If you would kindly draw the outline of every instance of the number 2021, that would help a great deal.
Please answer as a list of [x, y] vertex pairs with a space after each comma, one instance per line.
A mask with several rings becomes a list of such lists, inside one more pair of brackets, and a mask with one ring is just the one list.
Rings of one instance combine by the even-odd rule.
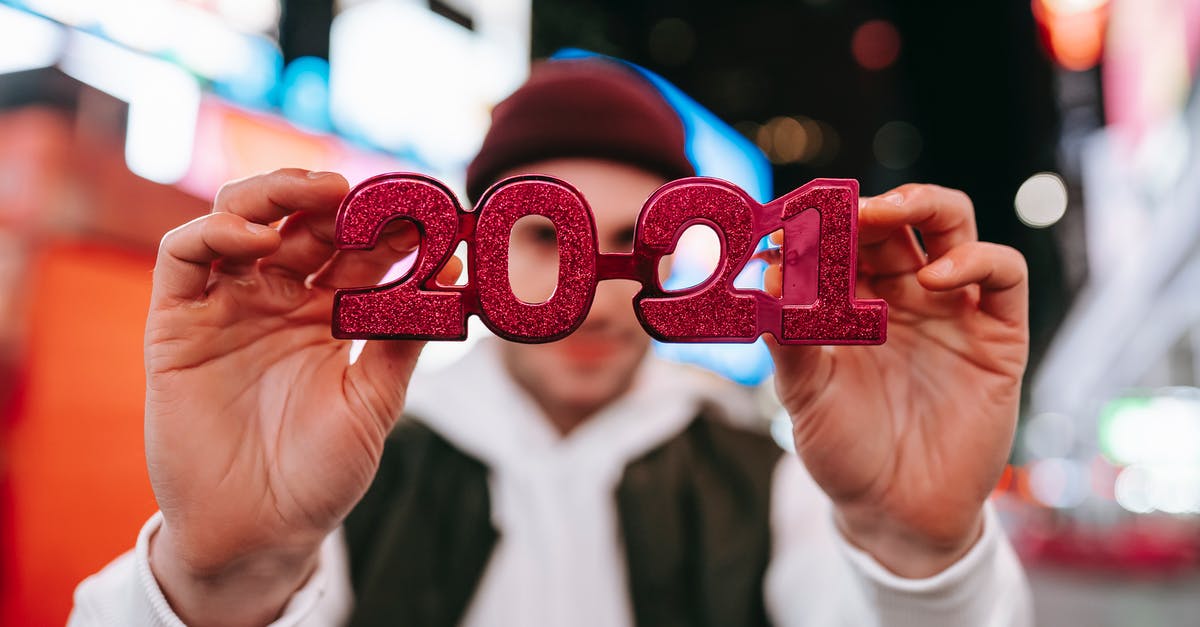
[[[573, 332], [585, 319], [601, 279], [632, 279], [643, 286], [631, 304], [648, 334], [665, 342], [750, 342], [769, 332], [782, 344], [878, 344], [886, 341], [886, 302], [855, 299], [856, 241], [858, 183], [854, 180], [818, 179], [765, 205], [756, 202], [737, 186], [718, 179], [694, 177], [665, 183], [645, 201], [637, 222], [634, 249], [628, 253], [599, 253], [593, 213], [580, 193], [564, 181], [549, 176], [523, 175], [498, 182], [482, 197], [475, 211], [465, 211], [448, 187], [428, 175], [393, 172], [368, 179], [352, 190], [342, 203], [337, 216], [336, 244], [339, 249], [373, 249], [385, 225], [396, 218], [413, 221], [422, 237], [416, 258], [407, 275], [385, 285], [337, 290], [332, 321], [333, 335], [338, 338], [460, 340], [467, 336], [466, 316], [477, 314], [496, 335], [512, 341], [531, 343], [555, 341]], [[550, 220], [556, 229], [560, 258], [557, 288], [544, 303], [527, 303], [514, 296], [508, 274], [509, 235], [518, 218], [538, 214]], [[714, 272], [705, 282], [682, 291], [665, 291], [659, 282], [658, 260], [672, 252], [681, 233], [692, 224], [706, 224], [719, 234], [722, 255]], [[734, 288], [732, 280], [749, 260], [762, 236], [783, 229], [783, 287], [779, 299], [759, 290]], [[434, 280], [461, 240], [469, 245], [466, 285], [444, 286]]]

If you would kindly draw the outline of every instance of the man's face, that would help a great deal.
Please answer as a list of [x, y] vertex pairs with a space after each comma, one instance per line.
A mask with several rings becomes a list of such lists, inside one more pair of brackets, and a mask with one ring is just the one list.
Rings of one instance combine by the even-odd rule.
[[[548, 411], [554, 414], [588, 416], [625, 392], [649, 346], [649, 338], [639, 324], [631, 303], [640, 286], [629, 280], [603, 280], [598, 285], [594, 301], [584, 323], [574, 333], [561, 340], [544, 344], [501, 343], [501, 355], [510, 375]], [[600, 252], [631, 252], [637, 217], [646, 198], [665, 182], [659, 175], [616, 162], [585, 158], [540, 161], [508, 172], [505, 176], [530, 173], [545, 174], [561, 178], [580, 190], [594, 212]], [[527, 302], [543, 302], [554, 292], [558, 274], [558, 249], [553, 225], [543, 217], [533, 216], [520, 219], [512, 230], [509, 269], [514, 294]]]

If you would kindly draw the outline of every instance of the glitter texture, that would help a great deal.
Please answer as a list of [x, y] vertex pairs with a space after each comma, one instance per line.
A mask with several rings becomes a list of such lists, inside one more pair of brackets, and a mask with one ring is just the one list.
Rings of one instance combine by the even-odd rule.
[[338, 338], [441, 339], [464, 339], [466, 335], [464, 296], [461, 290], [449, 289], [424, 290], [452, 253], [458, 231], [459, 209], [453, 194], [441, 183], [425, 175], [397, 173], [372, 178], [359, 185], [347, 195], [339, 209], [335, 238], [336, 247], [343, 249], [370, 249], [376, 245], [383, 227], [394, 218], [406, 218], [415, 222], [422, 236], [418, 257], [407, 275], [389, 284], [368, 288], [338, 290], [335, 295], [333, 318], [333, 335]]
[[[549, 177], [525, 176], [507, 180], [493, 189], [481, 200], [470, 266], [472, 273], [471, 283], [476, 286], [481, 316], [490, 329], [502, 338], [523, 342], [546, 342], [561, 338], [575, 330], [584, 321], [594, 297], [597, 283], [598, 248], [593, 215], [580, 194], [566, 183]], [[532, 304], [522, 301], [513, 294], [508, 273], [511, 230], [518, 219], [528, 215], [542, 215], [555, 225], [559, 250], [558, 284], [551, 297], [543, 303]]]
[[857, 181], [816, 180], [784, 198], [781, 220], [785, 223], [806, 211], [815, 210], [820, 216], [819, 262], [816, 301], [808, 305], [782, 305], [782, 343], [797, 344], [877, 344], [885, 342], [887, 310], [883, 300], [859, 300], [854, 297], [857, 248]]
[[[587, 316], [600, 279], [632, 279], [643, 285], [632, 305], [645, 330], [659, 340], [671, 342], [748, 342], [770, 332], [783, 344], [877, 344], [886, 341], [886, 303], [881, 300], [858, 300], [854, 297], [857, 251], [857, 181], [821, 178], [763, 206], [737, 187], [722, 180], [695, 177], [669, 182], [649, 197], [638, 219], [634, 252], [599, 254], [593, 213], [577, 190], [557, 178], [537, 175], [518, 176], [498, 183], [482, 197], [477, 213], [463, 212], [453, 194], [443, 184], [425, 175], [397, 173], [372, 178], [354, 188], [338, 210], [336, 243], [339, 249], [372, 249], [386, 224], [397, 217], [414, 221], [422, 236], [418, 258], [404, 278], [385, 285], [336, 291], [332, 333], [338, 338], [465, 340], [465, 316], [476, 312], [499, 337], [523, 343], [551, 342], [573, 332]], [[555, 225], [559, 250], [558, 287], [545, 303], [524, 303], [512, 292], [508, 269], [511, 229], [526, 215], [543, 215]], [[672, 252], [682, 231], [694, 224], [707, 224], [720, 235], [721, 257], [713, 276], [701, 285], [676, 292], [663, 291], [657, 277], [658, 260]], [[738, 290], [731, 284], [762, 236], [783, 228], [783, 292], [777, 300], [758, 290]], [[459, 239], [469, 242], [469, 279], [464, 287], [435, 286], [434, 277], [447, 261]]]
[[649, 334], [662, 341], [685, 342], [724, 340], [733, 341], [752, 339], [758, 335], [756, 298], [732, 287], [732, 279], [748, 259], [754, 245], [754, 214], [750, 199], [739, 189], [728, 183], [714, 179], [691, 178], [677, 180], [662, 187], [650, 198], [639, 217], [634, 255], [643, 259], [642, 266], [653, 268], [659, 258], [673, 250], [678, 237], [686, 227], [698, 223], [709, 224], [721, 236], [721, 260], [712, 277], [705, 283], [666, 297], [654, 277], [651, 282], [642, 277], [643, 289], [635, 299], [633, 308]]

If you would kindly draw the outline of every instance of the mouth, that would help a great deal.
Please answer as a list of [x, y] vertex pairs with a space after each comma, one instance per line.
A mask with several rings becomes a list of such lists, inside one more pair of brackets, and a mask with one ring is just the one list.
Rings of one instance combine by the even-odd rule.
[[588, 365], [592, 365], [604, 362], [617, 355], [624, 345], [628, 343], [628, 339], [621, 334], [602, 331], [590, 331], [582, 329], [557, 343], [558, 350], [568, 361]]

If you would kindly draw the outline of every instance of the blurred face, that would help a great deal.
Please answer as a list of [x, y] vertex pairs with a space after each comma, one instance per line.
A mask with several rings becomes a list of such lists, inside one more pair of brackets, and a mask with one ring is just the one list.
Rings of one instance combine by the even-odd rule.
[[[560, 341], [543, 344], [501, 343], [501, 355], [509, 373], [538, 403], [555, 424], [565, 433], [627, 390], [651, 342], [633, 313], [632, 300], [641, 286], [630, 280], [605, 280], [600, 282], [588, 316], [578, 330]], [[567, 181], [583, 194], [595, 216], [599, 249], [603, 253], [632, 251], [637, 217], [646, 198], [665, 182], [660, 176], [616, 162], [585, 158], [540, 161], [509, 172], [505, 176], [530, 173], [547, 174]], [[514, 294], [528, 303], [544, 302], [553, 292], [557, 283], [558, 255], [555, 231], [550, 221], [537, 215], [518, 220], [511, 235], [510, 273]]]

